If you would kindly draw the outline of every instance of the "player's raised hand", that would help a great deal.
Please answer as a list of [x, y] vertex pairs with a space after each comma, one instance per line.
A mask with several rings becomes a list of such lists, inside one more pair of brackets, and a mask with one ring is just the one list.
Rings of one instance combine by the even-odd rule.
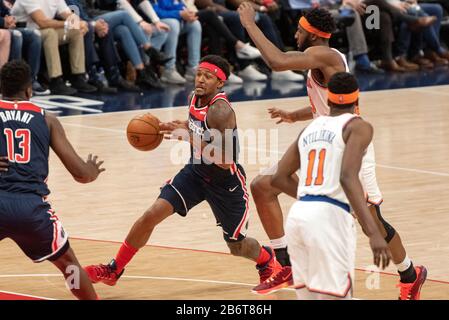
[[288, 123], [292, 123], [294, 122], [291, 112], [276, 108], [268, 108], [268, 111], [272, 119], [281, 118], [275, 123], [278, 124], [279, 124], [283, 122]]
[[7, 172], [8, 170], [9, 164], [8, 157], [6, 156], [1, 156], [0, 159], [0, 172]]
[[101, 168], [101, 167], [104, 162], [105, 161], [98, 161], [98, 156], [94, 156], [91, 154], [89, 154], [88, 159], [87, 157], [86, 163], [89, 167], [91, 174], [91, 182], [95, 180], [96, 180], [99, 175], [100, 174], [106, 170], [105, 168]]
[[386, 242], [379, 232], [378, 234], [371, 236], [369, 240], [370, 241], [370, 245], [373, 253], [374, 260], [374, 264], [379, 267], [383, 269], [384, 269], [389, 265], [391, 258], [391, 253]]
[[244, 2], [239, 6], [238, 11], [240, 18], [241, 23], [245, 28], [248, 26], [255, 23], [255, 16], [256, 14], [254, 9], [251, 3], [249, 2]]

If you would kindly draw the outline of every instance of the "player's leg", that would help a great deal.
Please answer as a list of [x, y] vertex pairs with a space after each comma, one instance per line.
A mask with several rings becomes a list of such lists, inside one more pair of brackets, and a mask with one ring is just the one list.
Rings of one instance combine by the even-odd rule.
[[[229, 241], [225, 234], [226, 243], [229, 248], [232, 255], [246, 258], [255, 262], [256, 262], [256, 269], [258, 270], [260, 279], [260, 283], [264, 283], [268, 279], [274, 274], [278, 273], [282, 267], [276, 259], [274, 253], [270, 247], [262, 246], [260, 244], [255, 238], [246, 237], [239, 241]], [[253, 290], [253, 292], [258, 293], [257, 290]]]
[[[0, 226], [3, 226], [5, 232], [2, 232], [0, 227], [0, 239], [6, 236], [12, 239], [30, 259], [37, 263], [48, 261], [52, 262], [63, 274], [72, 293], [79, 299], [97, 299], [97, 296], [90, 282], [85, 273], [82, 269], [71, 248], [68, 239], [68, 235], [65, 231], [61, 222], [48, 202], [38, 195], [10, 194], [4, 201], [0, 201], [4, 205], [0, 210], [2, 217], [0, 220]], [[21, 227], [19, 232], [17, 228], [19, 224]]]
[[135, 222], [121, 246], [115, 258], [109, 264], [105, 265], [102, 264], [86, 266], [85, 269], [90, 279], [93, 283], [102, 282], [105, 284], [113, 286], [123, 273], [126, 265], [131, 261], [134, 256], [148, 241], [155, 227], [166, 218], [173, 214], [173, 206], [165, 199], [158, 198], [148, 210]]
[[419, 299], [421, 287], [426, 279], [427, 271], [425, 267], [421, 266], [414, 266], [411, 260], [408, 256], [399, 234], [392, 225], [389, 224], [382, 216], [380, 209], [380, 205], [382, 202], [382, 196], [379, 188], [377, 182], [375, 167], [375, 156], [373, 144], [371, 143], [363, 160], [362, 165], [362, 180], [364, 188], [368, 196], [368, 202], [371, 204], [370, 211], [385, 239], [388, 244], [392, 255], [392, 259], [396, 266], [400, 277], [400, 283], [397, 285], [401, 288], [400, 299]]
[[[283, 218], [282, 210], [279, 201], [278, 197], [281, 192], [280, 190], [271, 186], [271, 179], [277, 168], [277, 163], [276, 165], [266, 170], [256, 177], [251, 183], [251, 191], [259, 217], [266, 232], [270, 240], [271, 245], [275, 251], [277, 260], [284, 266], [290, 266], [289, 257], [287, 251], [287, 245], [285, 237]], [[297, 175], [294, 175], [295, 180], [299, 181]]]
[[189, 210], [204, 199], [199, 184], [192, 171], [190, 165], [187, 165], [171, 180], [165, 183], [158, 198], [148, 210], [135, 222], [121, 246], [115, 258], [107, 265], [93, 265], [85, 267], [86, 272], [93, 283], [100, 282], [109, 285], [115, 285], [117, 281], [123, 273], [126, 265], [131, 261], [134, 256], [148, 241], [155, 227], [164, 220], [175, 212], [179, 213], [181, 216], [185, 216]]
[[213, 183], [210, 187], [205, 190], [205, 199], [209, 204], [219, 225], [222, 227], [224, 239], [233, 255], [246, 258], [256, 262], [256, 267], [259, 272], [261, 283], [280, 270], [281, 266], [277, 261], [274, 253], [271, 248], [260, 245], [257, 240], [246, 236], [248, 226], [249, 210], [249, 197], [246, 186], [246, 176], [243, 168], [239, 165], [233, 165], [230, 171], [224, 171], [220, 173], [216, 183]]
[[418, 300], [420, 297], [420, 290], [427, 277], [427, 269], [423, 266], [414, 266], [412, 261], [408, 256], [405, 249], [399, 234], [381, 215], [380, 206], [376, 205], [370, 206], [370, 211], [387, 243], [392, 255], [392, 259], [396, 266], [400, 277], [400, 282], [397, 287], [400, 287], [400, 295], [399, 299], [404, 300]]
[[66, 252], [55, 260], [49, 259], [62, 273], [66, 281], [68, 287], [71, 291], [74, 296], [81, 300], [94, 300], [99, 299], [93, 287], [91, 282], [86, 273], [79, 263], [72, 249], [68, 248]]

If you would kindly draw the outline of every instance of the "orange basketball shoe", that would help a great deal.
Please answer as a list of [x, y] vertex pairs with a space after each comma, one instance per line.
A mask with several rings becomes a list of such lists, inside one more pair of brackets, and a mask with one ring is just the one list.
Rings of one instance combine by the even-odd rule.
[[412, 283], [405, 283], [399, 282], [396, 286], [400, 288], [399, 300], [420, 300], [420, 294], [421, 288], [425, 281], [427, 277], [427, 269], [423, 266], [415, 266], [416, 276], [416, 280]]
[[263, 295], [273, 293], [281, 289], [286, 288], [293, 285], [293, 280], [291, 266], [283, 266], [282, 269], [261, 283], [257, 286], [253, 288], [252, 292]]
[[117, 268], [116, 264], [115, 259], [112, 259], [108, 265], [99, 264], [101, 265], [92, 265], [83, 267], [92, 283], [96, 283], [101, 282], [105, 284], [110, 286], [114, 286], [123, 273], [124, 269], [119, 273], [116, 272]]

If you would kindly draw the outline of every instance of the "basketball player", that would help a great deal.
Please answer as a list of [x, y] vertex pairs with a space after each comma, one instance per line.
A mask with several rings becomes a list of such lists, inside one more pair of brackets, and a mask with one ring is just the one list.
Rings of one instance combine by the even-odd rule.
[[[254, 11], [250, 5], [244, 3], [240, 6], [239, 11], [242, 23], [269, 66], [274, 70], [308, 70], [307, 90], [311, 106], [290, 112], [273, 108], [269, 110], [272, 118], [281, 118], [277, 123], [303, 121], [323, 115], [328, 115], [329, 109], [327, 102], [327, 84], [332, 75], [338, 72], [349, 71], [344, 55], [337, 50], [329, 47], [329, 39], [335, 28], [335, 23], [331, 15], [327, 10], [319, 8], [311, 10], [300, 19], [295, 37], [297, 41], [299, 51], [283, 53], [266, 38], [254, 22]], [[419, 299], [420, 289], [426, 278], [427, 270], [422, 266], [415, 267], [407, 255], [399, 235], [393, 227], [383, 219], [380, 210], [380, 205], [383, 200], [376, 180], [374, 147], [371, 142], [362, 164], [362, 180], [370, 211], [378, 225], [388, 244], [400, 276], [400, 299]], [[278, 198], [281, 191], [271, 186], [271, 177], [277, 169], [275, 167], [263, 172], [251, 182], [251, 189], [258, 213], [266, 232], [270, 239], [278, 260], [284, 267], [279, 274], [265, 283], [254, 288], [255, 292], [266, 294], [290, 285], [291, 281], [286, 280], [291, 272], [283, 226], [283, 217]], [[290, 196], [297, 198], [295, 191]], [[295, 173], [292, 178], [299, 180]], [[358, 106], [354, 112], [359, 113]]]
[[[237, 163], [238, 155], [238, 144], [236, 116], [225, 94], [222, 89], [230, 73], [228, 62], [219, 56], [209, 55], [202, 59], [197, 71], [195, 81], [195, 89], [189, 100], [189, 115], [187, 121], [175, 121], [168, 123], [160, 123], [161, 130], [171, 138], [182, 138], [191, 144], [191, 157], [189, 163], [173, 178], [162, 187], [160, 195], [153, 204], [134, 224], [114, 259], [107, 265], [92, 265], [85, 268], [93, 283], [102, 282], [108, 285], [115, 285], [127, 265], [139, 249], [147, 243], [155, 227], [175, 212], [184, 217], [195, 206], [205, 200], [209, 203], [218, 225], [222, 228], [224, 239], [232, 254], [253, 260], [259, 272], [261, 283], [280, 270], [281, 266], [276, 260], [274, 252], [268, 247], [261, 247], [257, 240], [247, 237], [248, 217], [248, 194], [246, 188], [246, 175], [241, 165]], [[228, 145], [232, 146], [231, 150], [227, 150]]]
[[0, 174], [0, 240], [7, 238], [13, 240], [30, 259], [37, 263], [47, 260], [53, 263], [63, 274], [73, 294], [79, 299], [98, 299], [92, 285], [70, 246], [67, 235], [54, 211], [46, 200], [50, 192], [47, 186], [49, 148], [50, 146], [76, 181], [82, 183], [93, 182], [106, 169], [101, 168], [103, 161], [97, 162], [97, 156], [89, 155], [87, 162], [81, 159], [68, 141], [63, 128], [57, 118], [29, 101], [32, 94], [32, 81], [29, 67], [25, 62], [15, 60], [4, 65], [1, 71], [1, 88], [2, 100], [0, 100], [0, 154], [8, 157], [1, 157]]
[[[384, 269], [390, 262], [390, 253], [387, 245], [368, 209], [359, 177], [362, 159], [372, 139], [373, 133], [372, 126], [353, 113], [358, 103], [358, 85], [356, 79], [349, 73], [341, 72], [333, 75], [328, 83], [330, 115], [318, 117], [303, 130], [281, 159], [272, 180], [274, 186], [287, 193], [298, 193], [299, 200], [291, 206], [286, 225], [286, 235], [293, 271], [293, 276], [298, 299], [303, 300], [342, 299], [352, 299], [352, 293], [355, 263], [356, 237], [354, 218], [350, 213], [352, 208], [356, 214], [359, 222], [369, 239], [374, 258], [374, 263]], [[301, 167], [299, 185], [292, 175]]]

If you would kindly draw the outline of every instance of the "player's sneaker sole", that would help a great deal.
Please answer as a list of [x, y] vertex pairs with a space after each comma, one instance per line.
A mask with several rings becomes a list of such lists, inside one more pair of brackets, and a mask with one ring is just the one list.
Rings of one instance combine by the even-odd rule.
[[267, 295], [278, 291], [282, 289], [287, 288], [293, 285], [293, 280], [291, 267], [283, 267], [278, 273], [252, 289], [251, 293], [262, 295]]

